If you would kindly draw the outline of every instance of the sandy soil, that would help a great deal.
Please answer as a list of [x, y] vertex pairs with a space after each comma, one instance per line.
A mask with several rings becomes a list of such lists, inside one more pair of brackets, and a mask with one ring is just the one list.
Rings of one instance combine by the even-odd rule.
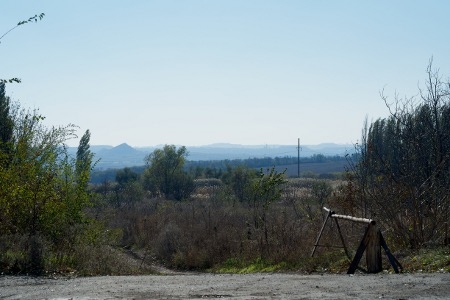
[[142, 276], [113, 276], [78, 278], [58, 278], [60, 279], [26, 277], [0, 276], [0, 298], [5, 299], [194, 299], [217, 298], [242, 299], [450, 299], [450, 273], [420, 274], [388, 274], [366, 275], [327, 274], [321, 275], [281, 274], [268, 274], [231, 275], [197, 274], [154, 275]]

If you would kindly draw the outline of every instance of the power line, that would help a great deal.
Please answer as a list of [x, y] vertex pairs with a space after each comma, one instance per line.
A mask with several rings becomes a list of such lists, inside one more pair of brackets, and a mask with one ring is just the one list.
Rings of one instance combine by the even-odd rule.
[[300, 178], [300, 138], [298, 138], [298, 148], [297, 146], [298, 154], [298, 178]]

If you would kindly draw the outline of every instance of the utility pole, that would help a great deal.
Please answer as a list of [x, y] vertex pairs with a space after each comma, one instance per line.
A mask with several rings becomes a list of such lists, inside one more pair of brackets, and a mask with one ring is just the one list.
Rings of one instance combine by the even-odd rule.
[[298, 178], [300, 178], [300, 138], [298, 138], [298, 148], [297, 146], [298, 152]]

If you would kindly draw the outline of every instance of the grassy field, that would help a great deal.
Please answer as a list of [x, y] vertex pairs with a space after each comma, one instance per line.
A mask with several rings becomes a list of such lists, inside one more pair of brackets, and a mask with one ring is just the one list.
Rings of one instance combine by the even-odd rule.
[[[329, 161], [325, 162], [309, 162], [300, 164], [300, 172], [301, 176], [312, 174], [319, 176], [322, 174], [336, 174], [344, 172], [347, 164], [345, 161]], [[281, 172], [286, 169], [286, 174], [290, 177], [296, 177], [298, 174], [298, 164], [291, 164], [289, 165], [284, 165], [276, 166], [276, 171]]]

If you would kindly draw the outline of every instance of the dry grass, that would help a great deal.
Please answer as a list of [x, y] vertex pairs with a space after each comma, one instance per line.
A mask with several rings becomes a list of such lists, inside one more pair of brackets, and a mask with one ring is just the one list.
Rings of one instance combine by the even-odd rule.
[[[187, 201], [178, 202], [166, 200], [160, 198], [148, 199], [133, 206], [123, 208], [115, 213], [110, 223], [111, 228], [119, 228], [123, 231], [122, 245], [146, 250], [152, 258], [169, 267], [188, 270], [213, 270], [232, 260], [249, 265], [263, 261], [266, 266], [275, 266], [279, 269], [302, 269], [301, 264], [305, 264], [305, 270], [312, 271], [315, 265], [309, 257], [317, 235], [323, 223], [324, 214], [311, 192], [311, 188], [318, 179], [304, 179], [302, 180], [290, 180], [284, 189], [282, 199], [276, 203], [272, 203], [266, 214], [263, 228], [254, 207], [248, 203], [239, 202], [225, 186], [219, 184], [197, 183], [197, 188], [192, 198]], [[321, 240], [328, 245], [335, 243], [336, 233], [326, 232]], [[324, 247], [318, 250], [317, 256], [328, 255]], [[342, 230], [349, 230], [344, 224]], [[323, 268], [321, 263], [317, 268]]]
[[[197, 183], [197, 188], [191, 199], [181, 202], [156, 198], [148, 199], [118, 209], [110, 208], [104, 210], [104, 216], [111, 230], [120, 230], [122, 236], [119, 245], [145, 254], [145, 262], [179, 270], [197, 270], [219, 272], [262, 272], [291, 271], [308, 273], [313, 272], [346, 272], [350, 262], [342, 248], [342, 242], [339, 237], [335, 219], [329, 219], [319, 243], [322, 247], [318, 247], [312, 259], [310, 255], [326, 215], [321, 206], [326, 205], [339, 211], [340, 196], [338, 187], [343, 181], [325, 181], [334, 191], [324, 200], [320, 201], [312, 191], [313, 187], [322, 181], [315, 179], [291, 179], [284, 187], [281, 200], [271, 204], [264, 219], [266, 226], [262, 226], [254, 207], [249, 203], [238, 201], [227, 187], [214, 181], [214, 185], [207, 180]], [[351, 258], [353, 257], [365, 230], [364, 225], [343, 220], [338, 221]], [[86, 270], [90, 269], [100, 273], [139, 273], [143, 270], [118, 265], [115, 269], [103, 266], [114, 262], [113, 253], [103, 258], [104, 264], [86, 263]], [[389, 269], [386, 258], [384, 269]], [[361, 264], [364, 268], [364, 257]]]

